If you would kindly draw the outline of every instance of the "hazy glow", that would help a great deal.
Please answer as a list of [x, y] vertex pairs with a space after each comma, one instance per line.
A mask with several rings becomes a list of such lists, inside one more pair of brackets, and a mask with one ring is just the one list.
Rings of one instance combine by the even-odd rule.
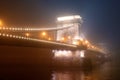
[[76, 16], [71, 16], [59, 17], [56, 19], [59, 21], [65, 21], [77, 19], [81, 19], [82, 18], [78, 15], [74, 15]]
[[68, 36], [68, 39], [71, 39], [71, 36]]
[[64, 41], [65, 39], [63, 36], [61, 40]]
[[42, 36], [46, 36], [46, 32], [42, 32]]
[[31, 35], [28, 33], [24, 34], [28, 37]]
[[80, 41], [83, 41], [85, 39], [81, 38], [80, 37]]
[[2, 26], [2, 21], [0, 19], [0, 26]]
[[72, 43], [72, 44], [77, 45], [79, 45], [79, 41], [74, 40]]
[[54, 52], [53, 50], [54, 56], [56, 59], [57, 57], [60, 58], [64, 57], [68, 57], [68, 58], [72, 56], [72, 52], [68, 50], [55, 50]]
[[[19, 31], [48, 31], [53, 30], [51, 31], [55, 30], [59, 30], [69, 28], [73, 26], [73, 24], [67, 24], [61, 27], [57, 27], [45, 28], [23, 28], [11, 27], [0, 27], [1, 30], [6, 30]], [[0, 26], [1, 26], [1, 25], [0, 24]]]
[[86, 39], [85, 42], [85, 44], [88, 44], [89, 43]]
[[52, 40], [49, 36], [48, 40]]
[[80, 57], [84, 58], [85, 57], [85, 53], [82, 49], [82, 51], [80, 51]]
[[79, 36], [75, 36], [74, 38], [75, 40], [79, 40], [81, 38]]

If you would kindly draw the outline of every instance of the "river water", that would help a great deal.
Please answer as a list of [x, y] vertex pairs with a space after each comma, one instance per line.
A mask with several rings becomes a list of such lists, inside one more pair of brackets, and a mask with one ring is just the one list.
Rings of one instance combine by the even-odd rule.
[[[45, 64], [43, 65], [42, 65], [38, 63], [45, 62], [50, 62], [50, 59], [46, 59], [42, 57], [46, 57], [40, 53], [46, 50], [42, 50], [44, 49], [40, 50], [39, 48], [22, 48], [22, 49], [18, 47], [7, 47], [4, 46], [0, 47], [1, 51], [0, 52], [0, 80], [120, 80], [120, 61], [119, 56], [115, 55], [111, 55], [114, 56], [108, 61], [92, 69], [86, 69], [84, 70], [80, 68], [75, 69], [77, 68], [67, 69], [68, 68], [60, 69], [55, 69]], [[48, 52], [46, 52], [45, 54], [46, 56]], [[40, 57], [41, 55], [41, 59]]]
[[9, 79], [16, 80], [120, 80], [120, 68], [119, 64], [114, 63], [114, 61], [108, 61], [110, 62], [105, 62], [105, 63], [98, 66], [92, 69], [87, 70], [83, 70], [79, 68], [75, 69], [55, 69], [55, 70], [48, 67], [45, 67], [41, 66], [37, 67], [35, 66], [31, 67], [20, 65], [19, 66], [21, 67], [16, 66], [18, 67], [14, 66], [10, 67], [10, 66], [6, 68], [5, 68], [4, 72], [1, 71], [2, 74], [1, 75], [0, 80], [11, 80]]

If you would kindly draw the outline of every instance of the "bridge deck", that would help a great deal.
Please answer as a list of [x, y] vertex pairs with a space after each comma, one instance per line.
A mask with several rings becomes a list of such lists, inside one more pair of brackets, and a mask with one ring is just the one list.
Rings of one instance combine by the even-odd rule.
[[79, 47], [75, 45], [65, 44], [66, 43], [55, 42], [43, 40], [34, 39], [32, 40], [26, 39], [12, 38], [1, 36], [0, 39], [0, 45], [4, 45], [15, 46], [31, 47], [39, 47], [53, 49], [60, 49], [73, 50], [80, 49], [84, 49], [84, 47], [80, 46]]

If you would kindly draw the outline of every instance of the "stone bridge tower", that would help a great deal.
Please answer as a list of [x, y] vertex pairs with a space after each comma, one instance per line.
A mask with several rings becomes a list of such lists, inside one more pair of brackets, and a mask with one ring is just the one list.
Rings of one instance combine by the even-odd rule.
[[56, 27], [66, 27], [70, 26], [71, 27], [60, 30], [57, 31], [57, 38], [56, 36], [57, 40], [58, 41], [64, 42], [71, 43], [75, 40], [79, 39], [80, 37], [81, 30], [80, 32], [81, 29], [79, 28], [81, 28], [82, 18], [78, 15], [75, 15], [71, 16], [59, 17], [57, 18], [57, 22], [58, 26]]

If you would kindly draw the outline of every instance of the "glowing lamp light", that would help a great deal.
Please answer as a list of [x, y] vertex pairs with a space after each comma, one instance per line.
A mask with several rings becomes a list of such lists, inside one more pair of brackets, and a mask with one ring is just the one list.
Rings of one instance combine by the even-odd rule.
[[89, 43], [86, 39], [85, 42], [85, 44], [88, 44]]
[[65, 39], [63, 36], [61, 40], [64, 41]]
[[0, 26], [2, 26], [2, 21], [0, 19]]
[[49, 40], [51, 40], [50, 36], [48, 39]]
[[28, 33], [24, 34], [28, 37], [31, 35]]
[[80, 41], [83, 41], [83, 38], [80, 38]]
[[93, 45], [92, 48], [95, 48]]
[[79, 42], [77, 41], [73, 41], [73, 43], [71, 44], [78, 45], [79, 45]]
[[71, 36], [68, 36], [68, 39], [71, 39]]
[[45, 36], [46, 36], [46, 32], [42, 32], [42, 35]]

